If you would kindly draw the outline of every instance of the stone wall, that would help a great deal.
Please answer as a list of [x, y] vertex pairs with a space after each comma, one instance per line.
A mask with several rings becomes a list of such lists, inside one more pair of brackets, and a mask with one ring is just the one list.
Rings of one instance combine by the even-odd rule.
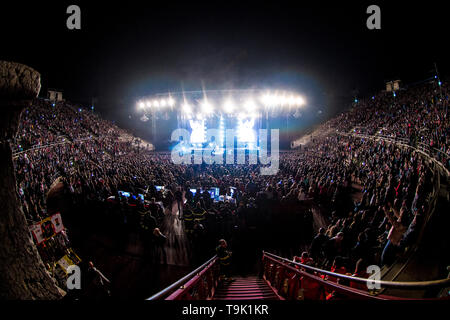
[[24, 108], [31, 105], [31, 100], [37, 96], [40, 90], [40, 73], [27, 66], [12, 62], [0, 61], [0, 182], [0, 299], [58, 299], [62, 297], [61, 291], [56, 285], [55, 281], [47, 271], [34, 244], [29, 232], [27, 222], [18, 197], [11, 150], [8, 139], [12, 139], [17, 131], [21, 112]]

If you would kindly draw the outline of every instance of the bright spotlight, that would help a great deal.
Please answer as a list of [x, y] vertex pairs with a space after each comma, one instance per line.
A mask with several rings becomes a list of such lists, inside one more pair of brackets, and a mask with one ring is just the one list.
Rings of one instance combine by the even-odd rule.
[[147, 107], [151, 107], [151, 102], [149, 101], [147, 101], [146, 104]]
[[292, 96], [291, 95], [288, 99], [288, 103], [290, 107], [291, 106], [295, 105], [295, 98]]
[[248, 120], [239, 120], [238, 127], [238, 141], [241, 142], [247, 142], [252, 143], [256, 141], [256, 136], [255, 132], [253, 128], [255, 123], [255, 119], [250, 119]]
[[213, 109], [212, 105], [209, 102], [205, 101], [202, 104], [202, 110], [205, 114], [209, 114], [212, 113]]
[[185, 114], [186, 113], [190, 114], [192, 111], [191, 107], [186, 103], [182, 106], [182, 110]]
[[141, 101], [138, 105], [138, 108], [141, 110], [145, 108], [145, 104], [142, 102]]
[[166, 100], [165, 99], [161, 99], [160, 101], [160, 105], [163, 107], [167, 106], [166, 105]]
[[224, 111], [227, 113], [231, 113], [233, 112], [235, 107], [232, 101], [231, 100], [227, 100], [224, 104]]
[[192, 130], [190, 138], [190, 143], [201, 143], [205, 142], [206, 138], [205, 136], [206, 130], [205, 124], [204, 120], [194, 121], [195, 120], [190, 120], [189, 122]]
[[282, 97], [277, 95], [273, 95], [275, 96], [272, 96], [273, 101], [273, 105], [277, 105], [278, 106], [282, 105]]
[[248, 100], [244, 105], [245, 109], [249, 112], [251, 112], [255, 110], [256, 108], [256, 106], [254, 102], [252, 101], [254, 100]]
[[301, 106], [305, 104], [305, 101], [303, 97], [299, 96], [295, 99], [295, 104], [299, 106]]
[[168, 104], [170, 107], [174, 106], [175, 102], [173, 98], [171, 97], [170, 96], [168, 100]]
[[238, 118], [241, 119], [245, 119], [246, 118], [246, 114], [242, 113], [239, 113]]
[[266, 106], [270, 105], [272, 101], [271, 97], [272, 96], [268, 94], [264, 94], [260, 99], [262, 103]]
[[280, 104], [279, 97], [276, 95], [271, 95], [268, 97], [269, 101], [269, 105], [274, 106], [278, 105]]
[[154, 106], [159, 107], [159, 102], [156, 100], [154, 100], [153, 103]]

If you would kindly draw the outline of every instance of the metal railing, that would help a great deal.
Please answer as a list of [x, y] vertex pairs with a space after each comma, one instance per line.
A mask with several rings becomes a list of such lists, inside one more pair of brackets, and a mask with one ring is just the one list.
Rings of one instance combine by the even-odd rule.
[[[431, 166], [434, 170], [434, 177], [436, 181], [431, 194], [430, 206], [425, 218], [425, 220], [419, 234], [417, 241], [408, 252], [410, 257], [418, 249], [418, 246], [423, 236], [426, 227], [433, 214], [440, 188], [439, 180], [441, 172], [447, 179], [450, 175], [445, 163], [440, 162], [442, 158], [447, 159], [448, 157], [445, 153], [420, 142], [415, 146], [411, 145], [409, 140], [403, 137], [389, 136], [380, 134], [370, 135], [361, 132], [366, 128], [362, 127], [356, 127], [349, 132], [340, 132], [336, 131], [337, 134], [347, 136], [352, 136], [357, 138], [361, 138], [386, 141], [400, 147], [411, 149], [425, 157], [429, 161]], [[383, 289], [395, 287], [396, 286], [391, 284], [394, 282], [386, 282], [388, 285]], [[407, 261], [397, 274], [398, 275], [406, 266], [411, 259], [407, 259]], [[442, 157], [435, 158], [436, 153]], [[427, 287], [426, 282], [423, 287]], [[413, 283], [409, 283], [411, 286]]]
[[13, 153], [13, 158], [15, 158], [22, 154], [29, 152], [30, 152], [44, 148], [52, 147], [58, 145], [68, 143], [71, 141], [66, 137], [67, 136], [61, 135], [57, 137], [57, 140], [61, 139], [60, 141], [48, 144], [36, 144], [31, 146], [27, 149], [26, 150], [18, 151]]
[[210, 300], [214, 294], [215, 289], [217, 285], [219, 273], [218, 270], [218, 257], [214, 256], [199, 267], [174, 283], [147, 299], [148, 300]]
[[67, 144], [89, 140], [92, 140], [96, 138], [92, 137], [92, 136], [80, 138], [78, 139], [72, 140], [67, 137], [62, 135], [63, 136], [58, 136], [58, 138], [63, 138], [62, 141], [57, 142], [43, 145], [38, 144], [34, 145], [27, 149], [22, 151], [14, 152], [12, 155], [13, 159], [17, 158], [19, 155], [45, 148], [51, 148], [58, 145]]
[[[379, 280], [362, 278], [333, 272], [295, 262], [285, 258], [263, 251], [264, 276], [266, 281], [283, 297], [287, 299], [297, 299], [301, 300], [309, 296], [297, 293], [300, 291], [308, 290], [308, 288], [303, 288], [301, 284], [301, 279], [306, 278], [317, 284], [315, 291], [319, 293], [322, 291], [321, 295], [324, 300], [326, 291], [335, 291], [339, 292], [341, 296], [352, 299], [398, 300], [419, 300], [413, 298], [401, 297], [384, 295], [380, 294], [380, 290], [369, 290], [369, 285], [365, 291], [360, 286], [369, 284], [374, 287], [410, 290], [437, 288], [444, 288], [450, 286], [450, 278], [428, 281], [400, 282]], [[325, 275], [337, 279], [359, 284], [359, 289], [333, 281], [326, 280]], [[437, 300], [438, 298], [433, 299], [418, 299], [421, 300]], [[449, 299], [449, 297], [444, 297], [443, 299]]]
[[377, 140], [377, 139], [382, 140], [409, 148], [426, 156], [431, 160], [440, 166], [443, 171], [448, 178], [450, 176], [450, 172], [447, 167], [449, 156], [444, 152], [438, 149], [432, 147], [422, 142], [418, 142], [416, 146], [411, 145], [409, 140], [405, 138], [401, 137], [393, 136], [389, 136], [381, 134], [370, 135], [370, 134], [358, 132], [354, 129], [347, 133], [337, 132], [339, 135], [352, 136], [359, 138], [363, 138]]

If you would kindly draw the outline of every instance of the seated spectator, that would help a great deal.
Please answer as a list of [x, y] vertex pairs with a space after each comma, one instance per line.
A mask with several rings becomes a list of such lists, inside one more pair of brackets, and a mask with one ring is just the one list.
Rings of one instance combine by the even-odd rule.
[[[347, 269], [345, 267], [343, 263], [343, 258], [337, 255], [330, 270], [332, 272], [341, 274], [345, 274], [347, 273]], [[337, 277], [332, 276], [326, 276], [327, 280], [340, 283], [339, 282]]]
[[[330, 271], [336, 273], [342, 274], [346, 274], [348, 272], [347, 271], [343, 264], [343, 260], [341, 256], [337, 256], [334, 261]], [[332, 292], [326, 291], [326, 300], [339, 300], [343, 298], [343, 296], [335, 291], [335, 290], [330, 291]], [[340, 279], [333, 276], [326, 276], [325, 278], [329, 281], [346, 284], [346, 281], [341, 281]]]
[[[308, 251], [307, 253], [306, 251], [301, 254], [301, 257], [295, 256], [293, 257], [293, 261], [296, 262], [298, 262], [305, 265], [313, 265], [313, 259], [310, 257], [309, 256]], [[294, 266], [297, 268], [299, 268], [299, 266]]]

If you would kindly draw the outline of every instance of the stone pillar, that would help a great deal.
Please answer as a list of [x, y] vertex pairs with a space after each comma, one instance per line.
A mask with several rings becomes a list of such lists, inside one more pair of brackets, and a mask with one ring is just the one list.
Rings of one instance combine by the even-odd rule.
[[18, 197], [16, 182], [12, 158], [12, 152], [8, 140], [14, 137], [17, 131], [21, 112], [25, 107], [30, 106], [33, 98], [37, 97], [40, 90], [40, 74], [31, 68], [27, 66], [12, 62], [0, 61], [0, 182], [0, 300], [9, 299], [60, 299], [62, 295], [54, 280], [46, 270], [29, 232], [27, 222]]

